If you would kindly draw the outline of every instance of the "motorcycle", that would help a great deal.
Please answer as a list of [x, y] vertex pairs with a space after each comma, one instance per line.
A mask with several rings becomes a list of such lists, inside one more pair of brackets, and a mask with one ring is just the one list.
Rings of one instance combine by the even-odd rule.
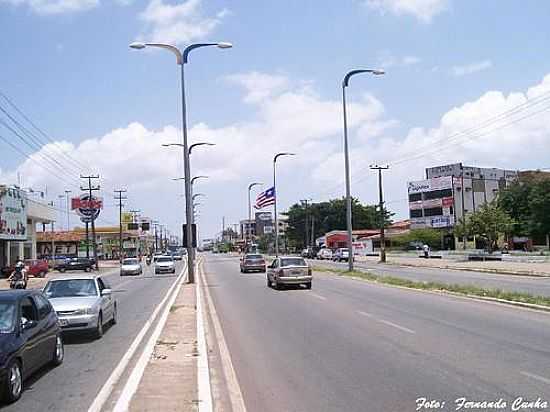
[[17, 279], [19, 280], [14, 279], [10, 281], [10, 289], [26, 289], [27, 284], [26, 283], [23, 279]]
[[152, 258], [148, 257], [146, 259], [146, 263], [149, 267], [151, 264], [151, 259]]

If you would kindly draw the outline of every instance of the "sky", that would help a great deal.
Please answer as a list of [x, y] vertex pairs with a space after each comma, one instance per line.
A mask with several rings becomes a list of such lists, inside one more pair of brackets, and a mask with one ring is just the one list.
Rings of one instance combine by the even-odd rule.
[[[355, 75], [347, 91], [353, 195], [369, 205], [377, 202], [377, 179], [369, 164], [390, 165], [384, 176], [385, 198], [396, 219], [407, 218], [406, 181], [423, 179], [425, 168], [459, 161], [466, 165], [523, 169], [550, 168], [550, 55], [546, 51], [550, 39], [549, 2], [426, 0], [259, 1], [187, 0], [0, 0], [0, 109], [0, 160], [0, 183], [13, 183], [47, 192], [60, 208], [65, 208], [58, 196], [68, 190], [79, 193], [79, 174], [98, 174], [105, 205], [99, 224], [117, 224], [118, 216], [113, 189], [127, 189], [126, 209], [138, 209], [178, 233], [184, 214], [183, 183], [170, 180], [183, 174], [181, 150], [162, 147], [162, 143], [181, 142], [181, 104], [179, 73], [174, 56], [164, 50], [129, 50], [128, 45], [135, 40], [168, 43], [183, 47], [195, 42], [232, 42], [233, 49], [204, 48], [193, 51], [185, 68], [190, 143], [204, 141], [217, 145], [196, 148], [191, 157], [192, 175], [210, 176], [196, 181], [194, 192], [206, 195], [200, 199], [198, 223], [202, 239], [220, 233], [223, 219], [231, 225], [247, 216], [247, 185], [255, 181], [271, 186], [273, 154], [284, 150], [297, 155], [279, 159], [277, 173], [279, 211], [303, 199], [321, 201], [344, 196], [341, 80], [347, 71], [358, 68], [385, 69], [385, 76]], [[30, 137], [15, 127], [8, 114], [25, 125]], [[39, 128], [34, 130], [23, 116]]]

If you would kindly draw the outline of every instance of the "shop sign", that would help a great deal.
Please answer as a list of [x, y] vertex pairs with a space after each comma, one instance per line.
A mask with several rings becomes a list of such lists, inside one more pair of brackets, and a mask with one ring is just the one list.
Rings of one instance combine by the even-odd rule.
[[431, 227], [436, 228], [441, 228], [453, 226], [454, 221], [452, 216], [439, 216], [431, 218]]
[[94, 220], [99, 216], [100, 211], [103, 207], [103, 201], [100, 197], [91, 196], [88, 194], [84, 194], [79, 197], [71, 199], [71, 208], [76, 211], [79, 216], [87, 218]]
[[18, 240], [22, 241], [27, 239], [27, 199], [25, 191], [15, 188], [10, 188], [6, 186], [0, 186], [0, 240]]
[[446, 176], [444, 177], [436, 178], [418, 181], [408, 182], [408, 193], [410, 194], [428, 192], [436, 190], [448, 189], [452, 188], [453, 184], [453, 180], [451, 176]]

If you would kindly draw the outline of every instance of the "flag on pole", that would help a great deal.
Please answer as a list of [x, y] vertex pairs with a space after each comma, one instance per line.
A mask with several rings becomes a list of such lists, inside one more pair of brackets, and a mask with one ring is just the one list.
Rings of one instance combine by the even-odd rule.
[[272, 187], [259, 194], [256, 200], [254, 207], [256, 209], [261, 209], [267, 206], [272, 205], [275, 203], [275, 187]]

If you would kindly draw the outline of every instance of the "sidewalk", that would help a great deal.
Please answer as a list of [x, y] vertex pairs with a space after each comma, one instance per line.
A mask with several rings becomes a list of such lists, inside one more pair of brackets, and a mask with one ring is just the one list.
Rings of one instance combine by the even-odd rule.
[[[515, 275], [532, 276], [550, 276], [550, 262], [533, 263], [521, 262], [497, 261], [489, 261], [485, 262], [477, 261], [458, 261], [454, 259], [425, 259], [421, 258], [396, 256], [388, 255], [386, 264], [416, 267], [423, 267], [447, 269], [475, 271]], [[361, 257], [356, 260], [373, 263], [378, 261], [378, 257]]]
[[155, 345], [152, 355], [146, 367], [136, 392], [131, 401], [129, 411], [152, 411], [198, 411], [197, 392], [197, 362], [196, 297], [196, 286], [192, 284], [183, 284], [171, 309], [161, 334]]

